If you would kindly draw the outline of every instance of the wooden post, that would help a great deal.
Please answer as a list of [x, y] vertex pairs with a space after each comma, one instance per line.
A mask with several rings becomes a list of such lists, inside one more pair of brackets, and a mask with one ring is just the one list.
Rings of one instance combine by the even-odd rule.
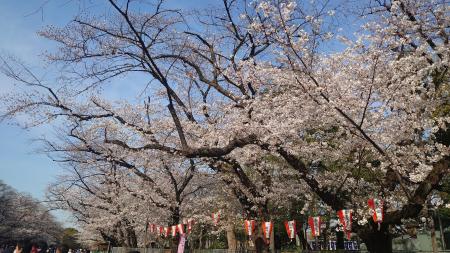
[[431, 220], [430, 218], [431, 235], [432, 245], [433, 253], [437, 253], [438, 252], [437, 247], [436, 235], [435, 231], [435, 227], [434, 222], [433, 215], [430, 215]]
[[437, 213], [435, 209], [435, 215], [437, 216], [439, 225], [440, 233], [440, 237], [443, 251], [444, 249], [445, 251], [446, 247], [445, 240], [443, 231], [441, 219], [438, 211]]

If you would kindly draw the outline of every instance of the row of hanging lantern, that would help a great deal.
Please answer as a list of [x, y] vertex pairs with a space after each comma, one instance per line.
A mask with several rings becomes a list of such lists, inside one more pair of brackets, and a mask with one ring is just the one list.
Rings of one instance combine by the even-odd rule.
[[[296, 222], [297, 221], [294, 220], [290, 221], [285, 221], [285, 226], [288, 236], [291, 240], [296, 238], [295, 237], [296, 233], [297, 234], [296, 226]], [[272, 233], [273, 227], [274, 226], [272, 221], [266, 222], [265, 220], [262, 224], [264, 239], [266, 239], [267, 244], [269, 242], [271, 233]], [[256, 220], [245, 220], [244, 223], [245, 232], [249, 237], [253, 235], [256, 227]]]
[[[183, 219], [183, 222], [179, 224], [170, 226], [162, 226], [154, 224], [148, 224], [148, 227], [150, 231], [150, 233], [165, 237], [167, 237], [171, 235], [174, 237], [179, 233], [180, 235], [189, 234], [191, 233], [193, 224], [194, 224], [194, 220], [190, 218], [188, 219]], [[220, 212], [217, 212], [212, 214], [212, 218], [214, 225], [217, 225], [219, 221], [220, 217]]]
[[148, 225], [149, 227], [150, 233], [158, 235], [165, 237], [167, 237], [171, 235], [174, 237], [179, 233], [180, 235], [189, 234], [191, 233], [194, 220], [192, 219], [186, 219], [181, 223], [176, 225], [168, 226], [162, 226], [154, 224], [150, 224]]
[[[171, 234], [174, 238], [178, 233], [183, 236], [185, 233], [190, 234], [194, 223], [193, 219], [186, 219], [180, 224], [169, 226], [161, 226], [154, 224], [149, 225], [151, 233], [158, 234], [161, 236], [167, 237]], [[368, 200], [368, 205], [372, 214], [374, 222], [378, 223], [380, 229], [380, 223], [384, 220], [383, 201], [380, 199], [373, 198]], [[337, 214], [339, 218], [339, 221], [343, 228], [344, 233], [346, 234], [348, 239], [350, 240], [352, 219], [352, 210], [348, 209], [338, 210]], [[321, 229], [321, 216], [308, 217], [308, 223], [313, 237], [319, 237]], [[263, 235], [267, 243], [269, 243], [270, 238], [274, 225], [272, 221], [263, 221], [262, 224]], [[296, 225], [297, 225], [295, 220], [294, 220], [284, 222], [288, 237], [292, 240], [295, 239], [295, 235], [297, 234]], [[248, 236], [253, 236], [256, 226], [256, 220], [244, 220], [244, 227], [245, 231]], [[212, 213], [212, 220], [214, 225], [218, 225], [220, 218], [220, 211], [218, 212]]]
[[[384, 218], [383, 205], [383, 200], [374, 198], [367, 201], [369, 207], [372, 214], [373, 221], [378, 224], [378, 230], [380, 229], [381, 221], [382, 223]], [[352, 231], [352, 221], [353, 219], [352, 210], [348, 209], [338, 210], [337, 215], [338, 215], [340, 224], [341, 224], [345, 234], [347, 235], [347, 239], [351, 240], [349, 239]], [[308, 224], [311, 229], [311, 234], [314, 238], [320, 236], [320, 227], [321, 223], [320, 216], [314, 217], [308, 217]]]
[[[378, 223], [380, 229], [380, 223], [384, 220], [383, 204], [383, 200], [374, 198], [368, 200], [368, 205], [372, 214], [374, 222]], [[351, 235], [352, 215], [352, 210], [348, 209], [338, 210], [337, 214], [339, 221], [342, 226], [344, 232], [349, 240]], [[321, 230], [321, 216], [308, 217], [308, 224], [310, 228], [311, 234], [314, 237], [319, 237]], [[295, 239], [297, 232], [297, 225], [295, 219], [290, 221], [285, 221], [284, 223], [286, 231], [288, 236], [291, 240]], [[273, 222], [262, 221], [262, 225], [263, 233], [267, 243], [270, 239], [270, 235], [273, 229]], [[256, 224], [256, 220], [244, 220], [244, 228], [246, 233], [249, 237], [253, 235], [255, 230]]]
[[[368, 205], [372, 214], [373, 221], [378, 224], [378, 229], [380, 229], [380, 226], [384, 219], [383, 200], [375, 198], [368, 199]], [[351, 231], [352, 219], [353, 221], [352, 214], [352, 210], [348, 209], [338, 210], [337, 214], [339, 221], [343, 228], [343, 230], [346, 234], [348, 239], [350, 239]], [[320, 226], [321, 222], [320, 219], [320, 215], [316, 217], [309, 217], [308, 222], [311, 229], [312, 236], [320, 236]]]

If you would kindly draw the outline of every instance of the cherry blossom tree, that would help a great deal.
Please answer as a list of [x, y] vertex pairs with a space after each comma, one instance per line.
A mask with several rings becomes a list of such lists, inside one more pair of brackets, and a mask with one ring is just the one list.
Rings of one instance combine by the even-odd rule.
[[[121, 2], [109, 0], [110, 11], [104, 15], [81, 15], [65, 27], [47, 27], [40, 34], [58, 43], [61, 49], [47, 56], [55, 67], [62, 66], [62, 77], [49, 84], [41, 80], [19, 62], [4, 61], [3, 69], [5, 74], [29, 87], [22, 95], [7, 98], [6, 118], [25, 114], [32, 125], [63, 119], [68, 122], [68, 133], [75, 129], [84, 135], [81, 144], [86, 147], [101, 146], [100, 155], [97, 148], [87, 152], [114, 162], [132, 160], [134, 173], [139, 176], [140, 169], [160, 166], [146, 166], [150, 157], [157, 159], [192, 161], [217, 172], [217, 178], [236, 185], [233, 193], [249, 214], [259, 209], [264, 211], [260, 216], [271, 216], [266, 206], [269, 200], [292, 191], [289, 187], [271, 187], [272, 172], [282, 171], [311, 196], [317, 197], [332, 211], [353, 207], [358, 222], [354, 229], [372, 252], [388, 252], [393, 230], [407, 219], [417, 218], [430, 196], [448, 173], [449, 159], [448, 108], [449, 9], [447, 1], [419, 0], [368, 1], [353, 9], [365, 24], [354, 38], [334, 30], [333, 21], [339, 8], [326, 1], [309, 4], [293, 1], [224, 1], [221, 9], [208, 12], [194, 18], [180, 11], [164, 7], [163, 1], [151, 2], [145, 13], [130, 1]], [[95, 89], [126, 73], [150, 80], [145, 90], [149, 98], [139, 104], [122, 101], [114, 103], [100, 96]], [[371, 219], [366, 205], [368, 196], [383, 198], [385, 202], [385, 219], [379, 228]], [[271, 156], [279, 160], [278, 166], [258, 161]], [[323, 49], [340, 42], [344, 49], [331, 52]]]
[[0, 200], [2, 204], [0, 207], [0, 244], [13, 244], [19, 242], [28, 242], [32, 241], [37, 242], [55, 243], [59, 240], [58, 236], [62, 230], [61, 224], [57, 223], [54, 217], [50, 214], [48, 209], [37, 200], [27, 195], [17, 192], [11, 187], [0, 181]]
[[[132, 160], [132, 156], [126, 153], [122, 154], [115, 154], [113, 150], [104, 150], [101, 145], [92, 145], [85, 141], [77, 143], [68, 141], [65, 146], [47, 142], [48, 149], [54, 160], [65, 164], [68, 168], [69, 173], [65, 174], [50, 188], [49, 199], [56, 207], [73, 212], [83, 230], [82, 237], [86, 241], [109, 241], [112, 245], [121, 246], [136, 247], [147, 243], [144, 233], [150, 223], [169, 226], [178, 224], [182, 222], [182, 217], [187, 217], [189, 213], [184, 202], [207, 187], [208, 174], [198, 173], [194, 160], [177, 160], [173, 157], [169, 160], [164, 160], [163, 156], [153, 157], [149, 156], [148, 160], [142, 159]], [[72, 129], [72, 136], [80, 140], [84, 140], [79, 131]]]

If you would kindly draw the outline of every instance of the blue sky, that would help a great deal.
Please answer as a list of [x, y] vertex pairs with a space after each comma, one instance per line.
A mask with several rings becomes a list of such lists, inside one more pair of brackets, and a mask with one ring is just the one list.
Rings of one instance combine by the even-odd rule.
[[[39, 145], [31, 140], [38, 138], [47, 133], [45, 129], [38, 129], [24, 130], [16, 126], [1, 121], [0, 126], [0, 179], [21, 192], [26, 192], [42, 201], [48, 183], [54, 180], [60, 169], [58, 165], [54, 163], [46, 156], [35, 152]], [[60, 3], [69, 1], [59, 1], [55, 3], [50, 2], [44, 6], [44, 12], [32, 13], [38, 9], [45, 1], [22, 1], [0, 0], [0, 29], [3, 33], [0, 37], [0, 52], [12, 54], [33, 65], [40, 65], [40, 60], [39, 56], [43, 50], [48, 50], [52, 48], [51, 44], [38, 36], [35, 32], [48, 23], [61, 24], [67, 22], [76, 9], [70, 7], [70, 3], [64, 5]], [[0, 94], [16, 89], [11, 81], [0, 75]], [[70, 224], [66, 215], [61, 212], [56, 212], [58, 219], [66, 224]]]

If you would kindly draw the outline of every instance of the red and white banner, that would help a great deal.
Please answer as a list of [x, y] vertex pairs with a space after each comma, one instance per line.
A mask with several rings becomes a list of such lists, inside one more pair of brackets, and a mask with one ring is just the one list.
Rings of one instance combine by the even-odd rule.
[[212, 214], [213, 223], [216, 227], [220, 219], [220, 210], [219, 212], [213, 213]]
[[158, 232], [161, 237], [164, 233], [164, 228], [161, 226], [157, 225], [156, 228], [157, 234]]
[[316, 237], [320, 236], [320, 229], [321, 221], [320, 216], [315, 216], [317, 217], [309, 217], [308, 222], [309, 225], [311, 229], [311, 232], [312, 236]]
[[155, 224], [151, 224], [149, 225], [150, 229], [150, 233], [156, 233], [156, 225]]
[[164, 235], [165, 237], [169, 237], [171, 229], [170, 227], [164, 227]]
[[184, 224], [178, 224], [177, 227], [177, 229], [180, 234], [180, 235], [184, 235], [185, 233]]
[[245, 231], [248, 236], [252, 236], [255, 229], [256, 223], [256, 221], [254, 220], [245, 220], [244, 223]]
[[269, 244], [270, 242], [270, 238], [273, 228], [273, 222], [269, 221], [270, 222], [264, 222], [262, 223], [263, 229], [264, 238], [266, 239], [266, 243]]
[[346, 209], [342, 210], [339, 210], [338, 213], [339, 220], [347, 236], [347, 239], [350, 240], [351, 234], [352, 216], [352, 210]]
[[188, 219], [187, 220], [187, 233], [190, 234], [192, 230], [192, 228], [194, 221], [194, 220], [190, 218]]
[[294, 220], [290, 221], [285, 221], [285, 226], [288, 236], [291, 240], [295, 238], [296, 232], [296, 221]]
[[372, 198], [368, 200], [368, 204], [371, 210], [373, 217], [374, 222], [380, 223], [383, 222], [384, 218], [384, 213], [383, 208], [384, 203], [383, 200], [375, 198]]
[[171, 228], [171, 233], [173, 237], [175, 237], [177, 233], [177, 226], [176, 225], [172, 225]]

